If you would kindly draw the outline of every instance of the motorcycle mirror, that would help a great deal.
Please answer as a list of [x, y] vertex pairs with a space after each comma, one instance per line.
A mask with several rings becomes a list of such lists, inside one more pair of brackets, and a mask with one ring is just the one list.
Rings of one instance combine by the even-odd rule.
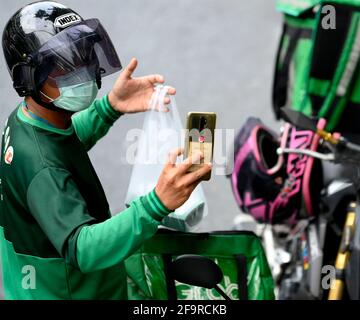
[[176, 258], [172, 263], [170, 269], [171, 274], [174, 279], [178, 281], [189, 285], [202, 287], [210, 289], [214, 289], [223, 297], [227, 300], [232, 300], [217, 286], [223, 278], [223, 274], [219, 266], [212, 260], [208, 258], [203, 256], [193, 255], [183, 255]]
[[309, 130], [315, 132], [317, 131], [317, 125], [315, 121], [309, 117], [300, 112], [292, 110], [288, 108], [283, 108], [281, 111], [282, 116], [284, 120], [300, 128], [305, 130]]

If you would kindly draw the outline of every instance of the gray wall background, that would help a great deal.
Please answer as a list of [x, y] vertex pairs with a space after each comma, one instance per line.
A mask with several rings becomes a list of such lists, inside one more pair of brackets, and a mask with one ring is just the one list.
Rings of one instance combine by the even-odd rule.
[[[238, 129], [249, 115], [260, 116], [270, 127], [275, 125], [270, 103], [273, 68], [277, 45], [280, 34], [281, 18], [280, 14], [275, 12], [275, 1], [263, 0], [240, 1], [236, 0], [152, 0], [134, 0], [130, 1], [108, 0], [66, 0], [62, 2], [77, 11], [85, 18], [98, 17], [112, 38], [123, 64], [126, 65], [133, 56], [139, 58], [139, 65], [135, 75], [143, 75], [151, 73], [160, 73], [165, 76], [167, 83], [177, 88], [177, 102], [183, 122], [187, 112], [197, 110], [218, 112], [217, 128]], [[123, 209], [125, 196], [131, 172], [131, 166], [119, 160], [125, 154], [126, 144], [123, 139], [130, 128], [142, 128], [143, 115], [129, 115], [120, 119], [105, 138], [91, 151], [90, 156], [101, 180], [113, 212]], [[211, 181], [203, 185], [210, 206], [209, 216], [202, 223], [201, 230], [227, 229], [231, 228], [233, 219], [239, 212], [234, 200], [229, 182], [224, 176], [213, 176]], [[1, 125], [20, 100], [12, 87], [2, 54], [0, 54], [0, 94], [1, 98], [0, 117]], [[9, 17], [19, 8], [30, 1], [24, 0], [0, 0], [0, 29], [2, 30]], [[117, 76], [111, 76], [105, 80], [100, 94], [105, 94], [110, 88]]]

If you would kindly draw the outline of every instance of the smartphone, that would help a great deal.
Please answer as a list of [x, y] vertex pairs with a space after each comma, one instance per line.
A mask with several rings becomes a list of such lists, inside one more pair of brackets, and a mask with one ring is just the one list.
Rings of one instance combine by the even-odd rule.
[[[212, 112], [189, 112], [187, 116], [187, 125], [185, 139], [184, 157], [185, 159], [191, 156], [195, 152], [200, 151], [204, 156], [204, 158], [200, 160], [199, 164], [195, 164], [190, 167], [189, 172], [192, 172], [197, 170], [204, 164], [212, 162], [213, 158], [214, 137], [216, 122], [216, 113]], [[202, 180], [210, 180], [211, 176], [211, 171], [207, 175], [202, 178]]]

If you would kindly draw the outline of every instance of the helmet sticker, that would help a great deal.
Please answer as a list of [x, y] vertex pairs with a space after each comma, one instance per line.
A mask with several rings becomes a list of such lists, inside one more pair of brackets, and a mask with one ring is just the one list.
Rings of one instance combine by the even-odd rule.
[[14, 151], [12, 146], [9, 146], [7, 150], [6, 149], [5, 157], [4, 159], [6, 164], [10, 165], [12, 163], [14, 154]]
[[54, 22], [55, 27], [61, 28], [65, 28], [68, 27], [68, 26], [81, 21], [81, 20], [80, 16], [74, 13], [67, 13], [69, 14], [62, 15], [56, 18]]

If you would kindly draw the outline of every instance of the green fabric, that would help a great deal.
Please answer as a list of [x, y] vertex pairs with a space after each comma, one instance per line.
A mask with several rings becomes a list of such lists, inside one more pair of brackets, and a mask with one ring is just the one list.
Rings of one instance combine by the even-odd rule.
[[331, 4], [331, 3], [338, 4], [350, 5], [359, 6], [360, 4], [360, 0], [276, 0], [276, 9], [281, 12], [291, 16], [298, 17], [305, 12], [322, 3]]
[[322, 3], [332, 4], [330, 3], [339, 4], [348, 5], [359, 6], [360, 4], [360, 0], [322, 0]]
[[346, 40], [342, 54], [341, 54], [339, 63], [334, 76], [330, 90], [322, 107], [319, 112], [319, 116], [322, 117], [328, 118], [327, 129], [328, 130], [332, 131], [338, 122], [342, 112], [346, 104], [344, 101], [339, 104], [332, 113], [333, 114], [328, 114], [330, 108], [337, 93], [337, 89], [344, 72], [351, 53], [355, 38], [358, 31], [360, 14], [354, 12], [348, 33], [349, 35]]
[[[168, 297], [164, 270], [163, 255], [170, 254], [173, 258], [183, 254], [197, 254], [206, 256], [214, 260], [220, 267], [224, 273], [224, 277], [220, 287], [234, 299], [238, 299], [237, 276], [237, 269], [234, 255], [244, 255], [247, 260], [247, 279], [249, 299], [254, 300], [274, 299], [274, 284], [262, 245], [258, 237], [251, 233], [245, 232], [237, 232], [201, 234], [174, 232], [160, 230], [155, 236], [144, 243], [142, 247], [125, 261], [126, 268], [128, 275], [128, 293], [129, 299], [157, 299], [166, 300]], [[179, 300], [192, 299], [221, 299], [218, 293], [212, 290], [176, 283], [177, 296]]]
[[[286, 105], [294, 110], [301, 111], [308, 115], [312, 114], [311, 103], [307, 95], [307, 79], [311, 61], [307, 58], [311, 55], [313, 39], [301, 38], [297, 42], [289, 67], [289, 80], [287, 92], [287, 100]], [[316, 20], [310, 17], [303, 18], [301, 14], [311, 9], [312, 7], [320, 2], [319, 0], [315, 1], [277, 1], [277, 10], [278, 10], [284, 13], [284, 22], [287, 26], [298, 29], [307, 30], [305, 29], [313, 30], [316, 24]], [[290, 39], [288, 34], [284, 34], [281, 40], [279, 58], [277, 62], [277, 70], [280, 71], [284, 68], [283, 61], [289, 47], [289, 43]]]
[[[127, 299], [126, 285], [118, 285], [126, 282], [126, 274], [122, 264], [97, 272], [85, 275], [75, 268], [68, 264], [61, 258], [42, 258], [34, 256], [21, 254], [16, 252], [11, 242], [7, 241], [3, 235], [3, 230], [0, 226], [0, 249], [3, 271], [5, 298], [9, 300], [52, 300], [65, 299], [69, 300], [74, 299]], [[34, 283], [36, 287], [32, 288], [27, 287], [31, 282], [25, 277], [30, 274], [26, 270], [27, 265], [33, 267], [35, 271]]]
[[329, 90], [330, 85], [330, 81], [326, 80], [312, 78], [312, 79], [309, 80], [309, 89], [308, 89], [310, 94], [314, 94], [322, 96], [326, 96]]
[[310, 39], [302, 39], [298, 44], [295, 51], [292, 64], [290, 66], [290, 73], [293, 77], [292, 90], [290, 94], [292, 93], [291, 100], [291, 105], [294, 110], [301, 111], [308, 115], [311, 115], [311, 104], [307, 97], [306, 91], [307, 89], [307, 73], [310, 67], [310, 63], [309, 59], [304, 59], [304, 57], [307, 57], [311, 51], [312, 43]]
[[72, 118], [72, 122], [75, 129], [76, 133], [80, 140], [84, 145], [86, 150], [90, 150], [96, 143], [96, 142], [106, 134], [114, 122], [122, 115], [120, 112], [116, 112], [110, 105], [108, 101], [108, 97], [107, 95], [102, 98], [98, 100], [95, 100], [93, 104], [88, 108], [76, 114]]
[[315, 28], [316, 24], [316, 20], [311, 18], [303, 18], [295, 17], [291, 15], [285, 15], [284, 18], [285, 23], [290, 26], [297, 28], [305, 29], [309, 29], [311, 30]]
[[326, 116], [329, 108], [337, 92], [338, 85], [343, 74], [348, 60], [350, 55], [351, 51], [358, 28], [359, 18], [359, 14], [354, 14], [350, 26], [349, 31], [349, 35], [346, 40], [343, 51], [340, 57], [340, 60], [338, 64], [338, 68], [336, 70], [334, 78], [332, 82], [332, 85], [330, 89], [330, 93], [327, 98], [322, 108], [319, 112], [320, 116]]
[[281, 12], [294, 16], [298, 16], [305, 12], [306, 11], [313, 8], [316, 5], [321, 3], [321, 0], [277, 0], [276, 3], [276, 9]]
[[[22, 111], [23, 103], [9, 116], [2, 138], [0, 173], [0, 250], [6, 299], [127, 299], [126, 276], [123, 259], [139, 246], [142, 241], [155, 233], [160, 220], [169, 212], [161, 203], [154, 191], [148, 195], [135, 200], [127, 210], [111, 218], [109, 207], [104, 191], [88, 156], [87, 152], [109, 129], [113, 123], [120, 115], [111, 108], [106, 97], [96, 101], [86, 110], [75, 115], [69, 128], [64, 130], [53, 128], [39, 121], [26, 117]], [[36, 269], [36, 288], [23, 288], [23, 282], [26, 275], [22, 271], [27, 265]], [[5, 153], [13, 147], [13, 157], [11, 162], [5, 163]], [[77, 254], [78, 248], [80, 252], [80, 260]]]
[[26, 197], [26, 203], [31, 214], [39, 225], [48, 239], [60, 255], [64, 256], [67, 249], [68, 239], [71, 235], [79, 226], [96, 222], [96, 218], [92, 217], [88, 211], [87, 204], [79, 190], [69, 171], [63, 168], [45, 167], [35, 174], [28, 187]]
[[277, 65], [277, 69], [281, 69], [283, 68], [284, 58], [288, 49], [289, 45], [290, 38], [286, 35], [282, 38], [281, 43], [281, 51]]
[[[351, 93], [350, 100], [354, 102], [355, 103], [360, 104], [360, 90], [353, 90]], [[357, 76], [354, 87], [356, 88], [360, 88], [360, 72], [355, 76]]]
[[80, 270], [85, 273], [101, 270], [117, 264], [125, 260], [131, 254], [137, 250], [144, 241], [154, 235], [163, 217], [171, 212], [167, 210], [162, 212], [158, 210], [156, 202], [159, 201], [153, 190], [146, 196], [134, 201], [130, 207], [121, 213], [102, 223], [86, 226], [82, 228], [77, 239], [77, 260]]
[[[317, 37], [317, 28], [320, 24], [321, 13], [319, 9], [322, 4], [332, 4], [352, 5], [356, 7], [360, 7], [360, 0], [335, 0], [331, 1], [313, 0], [277, 0], [276, 8], [284, 14], [284, 21], [285, 25], [292, 28], [312, 31], [311, 38], [301, 36], [297, 41], [296, 48], [290, 62], [288, 73], [289, 77], [289, 81], [287, 85], [286, 105], [275, 105], [276, 113], [280, 107], [288, 107], [310, 116], [324, 117], [327, 121], [327, 125], [326, 129], [330, 131], [337, 130], [337, 127], [346, 128], [346, 119], [343, 119], [344, 110], [351, 104], [360, 104], [360, 75], [356, 71], [354, 85], [348, 88], [344, 96], [338, 97], [338, 86], [346, 70], [356, 35], [358, 31], [359, 19], [359, 12], [354, 12], [352, 18], [351, 26], [338, 62], [334, 77], [331, 79], [319, 79], [310, 77], [310, 70], [315, 40]], [[282, 38], [280, 45], [280, 53], [277, 63], [278, 74], [282, 74], [286, 73], [282, 60], [287, 51], [289, 34], [285, 33]], [[316, 103], [321, 103], [322, 96], [325, 100], [320, 106], [312, 107], [312, 100]], [[357, 114], [358, 110], [353, 110], [348, 114]], [[336, 106], [334, 104], [335, 98], [339, 100]], [[284, 95], [284, 90], [278, 96]], [[310, 99], [314, 96], [314, 100]]]
[[31, 125], [38, 128], [55, 133], [63, 135], [72, 135], [74, 132], [74, 128], [72, 125], [68, 127], [70, 128], [65, 129], [61, 129], [51, 126], [49, 126], [42, 122], [33, 118], [30, 118], [26, 116], [22, 110], [23, 107], [24, 109], [26, 105], [25, 101], [22, 101], [19, 106], [17, 110], [17, 117], [22, 121]]
[[[109, 103], [107, 95], [95, 101], [86, 109], [73, 115], [72, 120], [72, 125], [66, 129], [61, 129], [50, 126], [48, 126], [42, 122], [32, 118], [26, 117], [19, 107], [18, 113], [18, 117], [23, 121], [39, 128], [52, 132], [64, 135], [71, 135], [75, 131], [78, 137], [85, 147], [86, 150], [90, 150], [96, 143], [99, 140], [107, 133], [113, 124], [113, 123], [123, 114], [114, 110]], [[20, 104], [21, 108], [25, 106], [25, 100]]]
[[148, 197], [143, 198], [143, 202], [142, 203], [147, 210], [147, 211], [152, 212], [156, 215], [153, 218], [160, 221], [164, 218], [170, 213], [172, 212], [172, 211], [166, 208], [158, 197], [154, 189], [152, 192], [150, 192]]

